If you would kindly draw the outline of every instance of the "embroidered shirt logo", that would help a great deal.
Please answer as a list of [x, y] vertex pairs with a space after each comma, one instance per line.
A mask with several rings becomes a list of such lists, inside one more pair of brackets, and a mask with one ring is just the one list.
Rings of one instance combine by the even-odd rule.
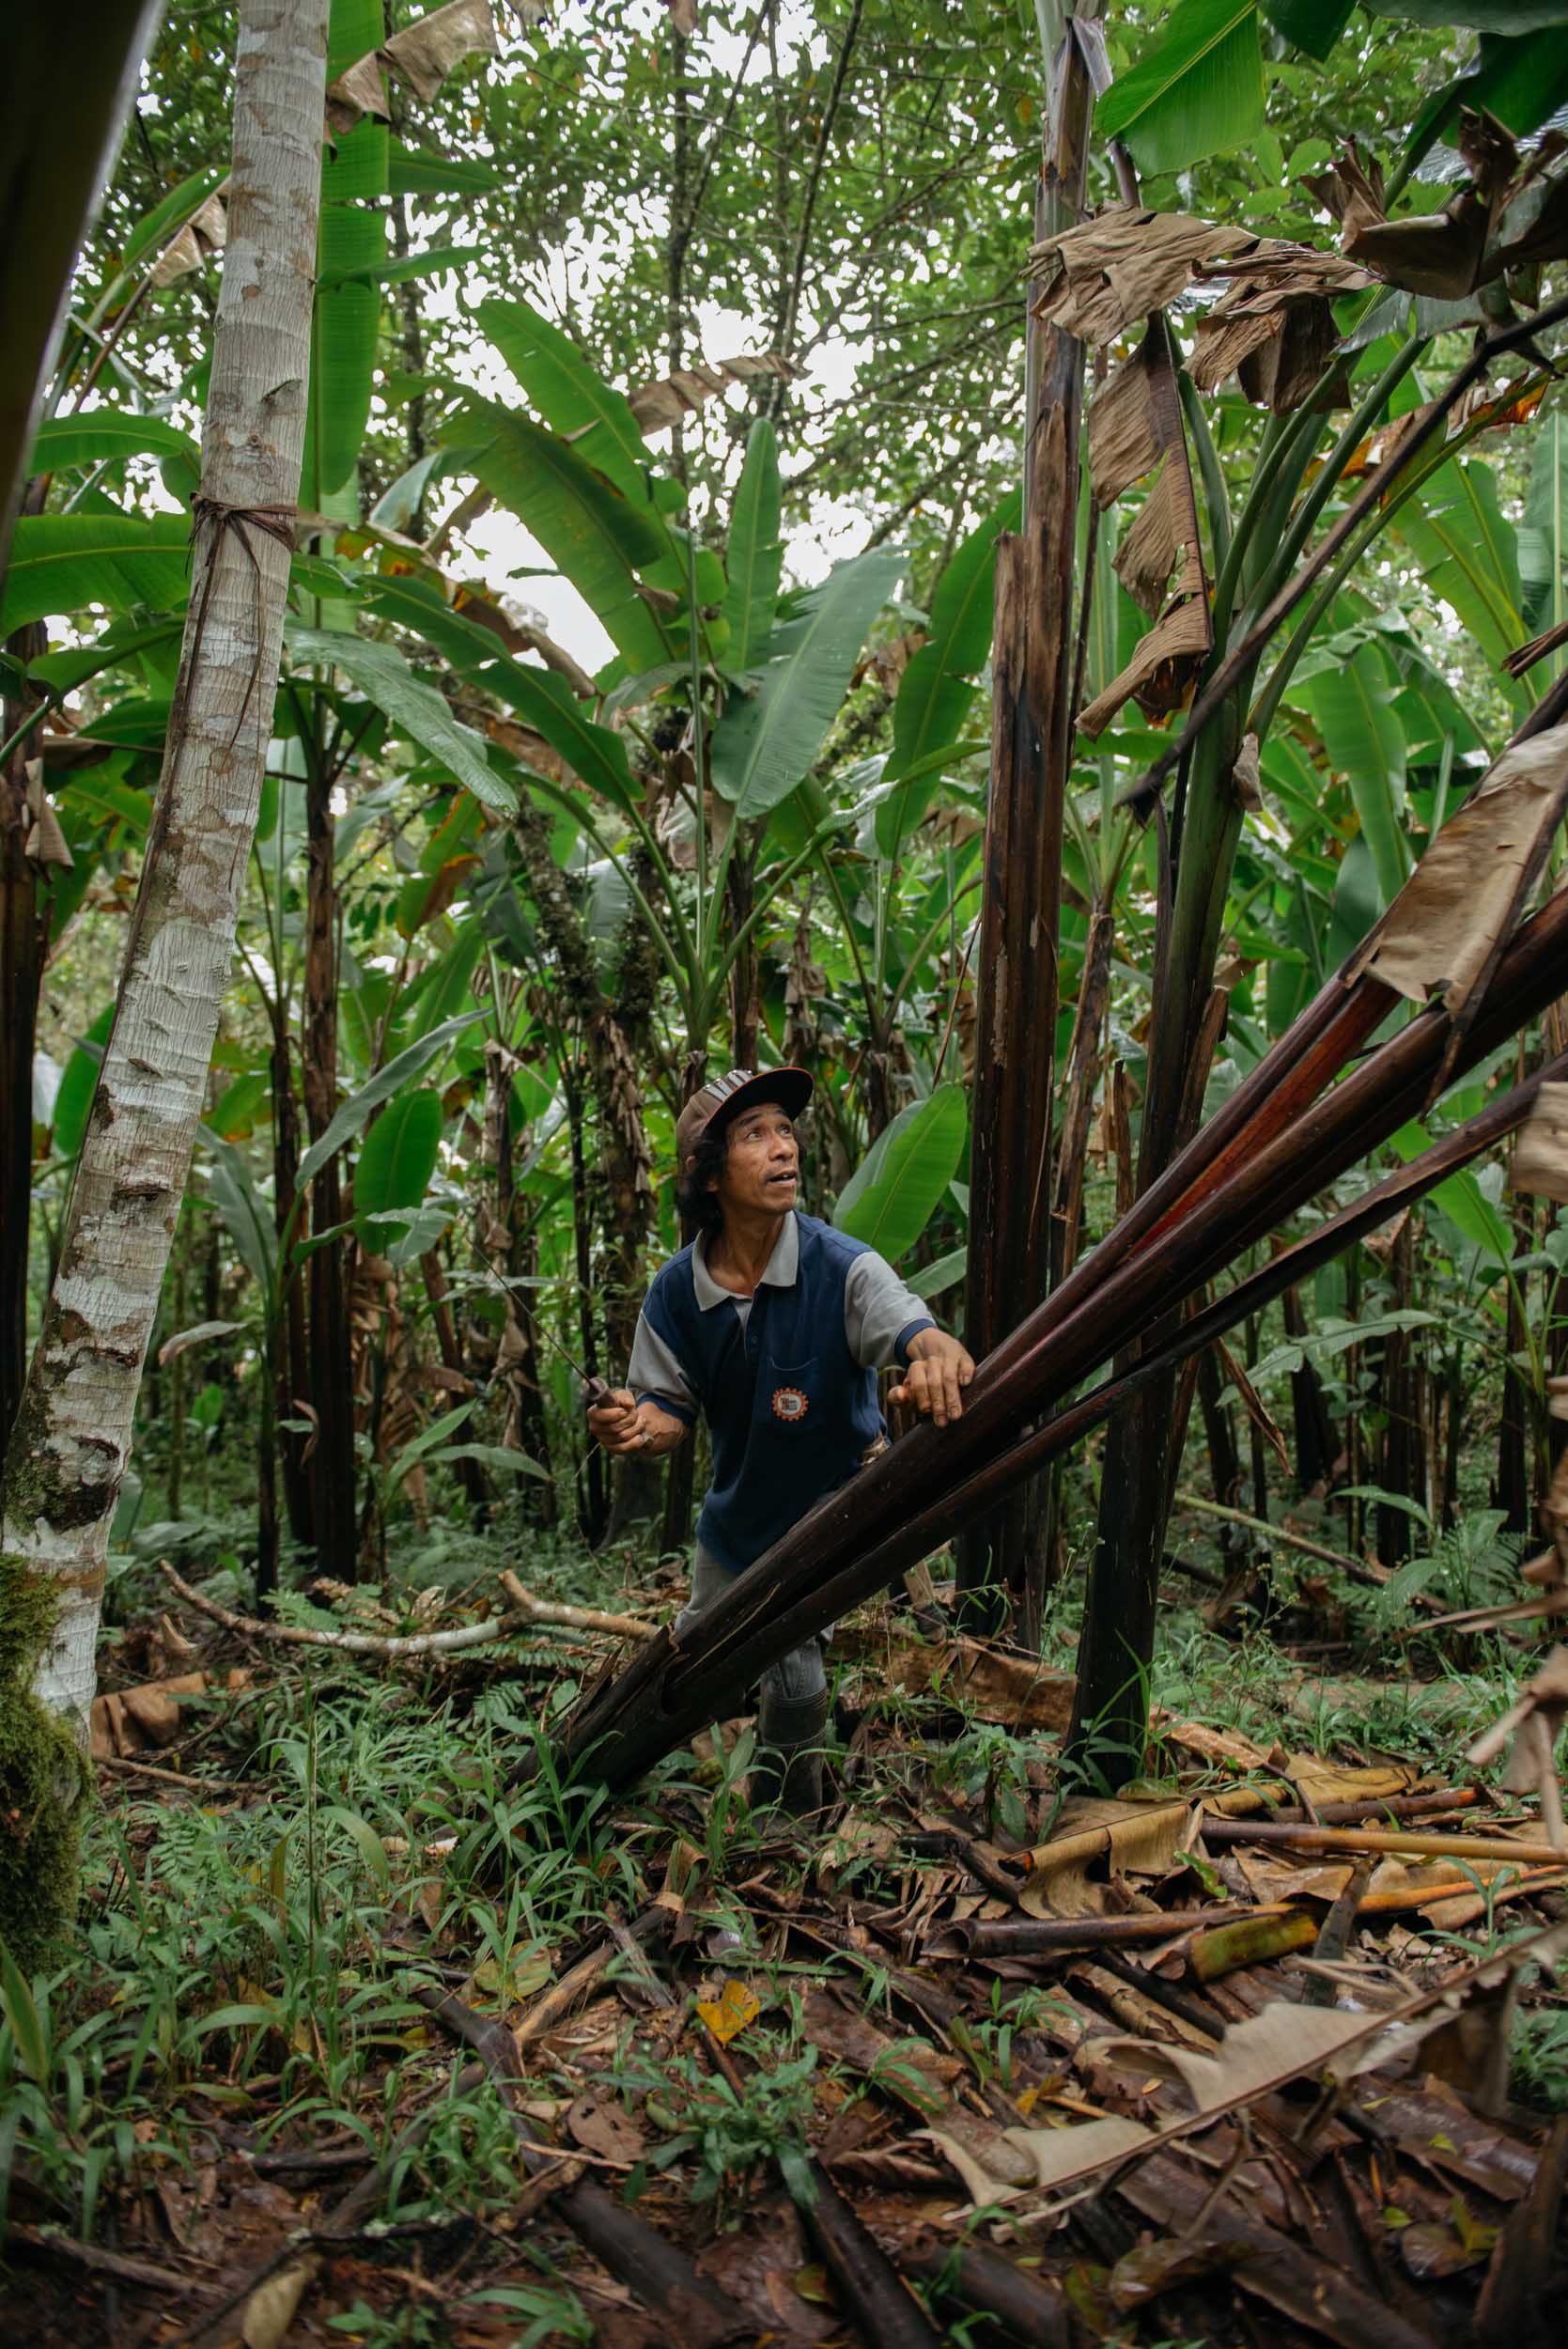
[[774, 1415], [785, 1423], [794, 1423], [803, 1419], [809, 1409], [809, 1397], [797, 1387], [784, 1386], [774, 1391], [771, 1400], [771, 1406]]

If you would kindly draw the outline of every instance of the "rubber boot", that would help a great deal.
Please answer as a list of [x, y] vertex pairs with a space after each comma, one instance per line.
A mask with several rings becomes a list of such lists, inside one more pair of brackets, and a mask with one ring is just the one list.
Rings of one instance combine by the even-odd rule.
[[793, 1817], [805, 1817], [823, 1808], [823, 1741], [831, 1713], [831, 1694], [826, 1688], [800, 1699], [783, 1699], [765, 1687], [757, 1717], [757, 1751], [747, 1787], [753, 1809], [775, 1808]]

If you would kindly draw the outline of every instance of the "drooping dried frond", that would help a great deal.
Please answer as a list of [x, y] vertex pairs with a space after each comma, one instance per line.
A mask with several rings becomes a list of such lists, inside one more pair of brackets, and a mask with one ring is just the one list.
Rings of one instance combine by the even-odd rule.
[[1563, 813], [1568, 794], [1568, 722], [1506, 750], [1479, 788], [1442, 830], [1352, 967], [1355, 972], [1369, 972], [1407, 999], [1421, 1004], [1441, 991], [1449, 1012], [1458, 1016], [1513, 918], [1520, 892]]
[[449, 4], [421, 18], [389, 39], [381, 53], [389, 67], [404, 80], [422, 101], [429, 102], [455, 66], [473, 54], [499, 54], [499, 46], [489, 0], [449, 0]]
[[788, 382], [804, 370], [774, 351], [752, 354], [739, 354], [712, 363], [699, 362], [631, 390], [628, 400], [641, 431], [646, 435], [670, 428], [735, 384], [748, 383], [768, 378]]

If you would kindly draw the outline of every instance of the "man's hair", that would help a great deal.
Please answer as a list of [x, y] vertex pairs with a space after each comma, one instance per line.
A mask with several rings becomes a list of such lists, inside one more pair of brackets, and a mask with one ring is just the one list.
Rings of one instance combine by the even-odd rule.
[[709, 1238], [717, 1235], [722, 1226], [722, 1211], [717, 1193], [709, 1186], [720, 1174], [726, 1160], [729, 1139], [728, 1124], [721, 1124], [716, 1130], [711, 1127], [700, 1136], [690, 1164], [678, 1173], [675, 1189], [675, 1205], [683, 1221]]

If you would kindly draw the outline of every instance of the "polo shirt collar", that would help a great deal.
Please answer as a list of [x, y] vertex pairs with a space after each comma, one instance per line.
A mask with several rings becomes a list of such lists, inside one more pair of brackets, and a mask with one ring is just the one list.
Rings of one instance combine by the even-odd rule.
[[[785, 1221], [758, 1284], [788, 1288], [796, 1283], [799, 1271], [799, 1228], [793, 1210]], [[721, 1285], [708, 1272], [706, 1265], [706, 1234], [702, 1234], [694, 1241], [691, 1260], [694, 1293], [699, 1309], [706, 1312], [721, 1304], [741, 1302], [735, 1292]]]

